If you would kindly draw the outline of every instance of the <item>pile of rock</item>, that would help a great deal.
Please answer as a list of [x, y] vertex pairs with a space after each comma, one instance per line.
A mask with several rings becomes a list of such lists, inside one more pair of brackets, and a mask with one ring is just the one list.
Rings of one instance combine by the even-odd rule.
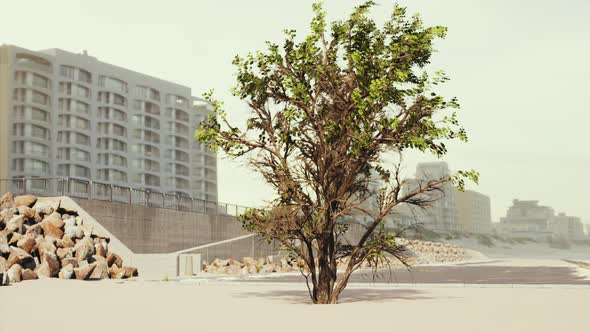
[[250, 257], [244, 257], [241, 262], [234, 259], [216, 259], [210, 264], [204, 262], [202, 271], [215, 274], [248, 274], [299, 271], [299, 267], [305, 267], [303, 260], [299, 259], [299, 260], [277, 257], [279, 256], [269, 256], [265, 258], [261, 257], [256, 258]]
[[[233, 259], [215, 259], [211, 264], [203, 263], [203, 271], [215, 274], [251, 274], [260, 273], [291, 272], [298, 271], [302, 268], [308, 270], [302, 259], [298, 259], [275, 256], [269, 256], [265, 258], [244, 257], [241, 261]], [[397, 244], [405, 246], [408, 250], [408, 262], [413, 265], [439, 263], [444, 263], [464, 261], [469, 258], [465, 250], [459, 246], [445, 243], [416, 240], [410, 240], [402, 238], [397, 238]], [[384, 268], [388, 266], [400, 266], [403, 264], [398, 260], [393, 258], [383, 263], [377, 268]], [[348, 260], [343, 258], [338, 264], [338, 269], [342, 270], [346, 268]], [[372, 268], [371, 262], [364, 262], [360, 268]]]
[[[78, 280], [119, 279], [137, 276], [137, 269], [132, 267], [124, 267], [121, 257], [108, 251], [110, 239], [95, 232], [91, 224], [85, 224], [76, 211], [62, 207], [57, 203], [44, 202], [31, 195], [15, 196], [7, 192], [0, 199], [0, 273], [10, 282], [43, 278], [80, 279]], [[0, 277], [0, 284], [4, 280]]]
[[418, 240], [413, 240], [402, 238], [398, 238], [397, 243], [404, 246], [414, 254], [415, 258], [414, 264], [450, 263], [464, 261], [470, 258], [465, 249], [460, 246], [453, 244], [438, 242], [434, 242]]

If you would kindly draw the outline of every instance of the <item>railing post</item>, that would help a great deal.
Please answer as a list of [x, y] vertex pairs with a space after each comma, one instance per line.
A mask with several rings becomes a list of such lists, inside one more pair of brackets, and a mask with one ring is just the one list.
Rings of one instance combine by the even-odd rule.
[[92, 199], [93, 187], [93, 181], [89, 181], [89, 190], [88, 199], [90, 200]]
[[27, 182], [27, 178], [23, 178], [22, 181], [23, 181], [22, 190], [21, 194], [26, 194], [27, 189], [26, 188]]
[[132, 203], [132, 196], [133, 188], [129, 188], [129, 205], [133, 204]]
[[113, 188], [114, 188], [112, 184], [110, 186], [110, 202], [113, 202]]

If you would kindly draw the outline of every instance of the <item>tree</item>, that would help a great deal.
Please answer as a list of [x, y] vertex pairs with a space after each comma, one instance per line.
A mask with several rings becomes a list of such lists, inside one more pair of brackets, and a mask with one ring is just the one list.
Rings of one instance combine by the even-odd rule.
[[[404, 151], [414, 149], [442, 157], [448, 152], [443, 141], [456, 139], [466, 141], [466, 133], [459, 124], [454, 110], [460, 108], [456, 98], [446, 99], [432, 89], [448, 79], [442, 71], [430, 76], [425, 69], [433, 52], [433, 40], [445, 37], [446, 27], [425, 27], [419, 16], [407, 17], [405, 8], [396, 5], [389, 20], [380, 28], [369, 16], [369, 11], [375, 4], [370, 1], [355, 8], [349, 18], [333, 22], [328, 28], [322, 4], [315, 4], [310, 34], [298, 42], [295, 30], [287, 30], [283, 45], [267, 42], [268, 50], [243, 57], [236, 56], [233, 63], [237, 68], [237, 83], [232, 92], [249, 105], [249, 118], [243, 130], [229, 124], [221, 101], [214, 99], [211, 92], [204, 95], [212, 104], [214, 111], [195, 133], [197, 140], [206, 143], [215, 151], [220, 149], [232, 157], [246, 156], [249, 164], [276, 190], [277, 198], [264, 210], [251, 209], [241, 216], [244, 226], [268, 239], [279, 241], [285, 249], [305, 262], [305, 273], [309, 292], [314, 303], [336, 303], [351, 275], [364, 261], [384, 259], [386, 252], [403, 260], [403, 247], [396, 245], [395, 235], [384, 230], [383, 221], [399, 203], [423, 207], [431, 203], [429, 194], [440, 190], [442, 185], [452, 183], [462, 189], [467, 178], [477, 182], [478, 174], [474, 171], [461, 171], [451, 176], [428, 181], [407, 192], [403, 190], [404, 182], [400, 177], [401, 155]], [[359, 241], [351, 242], [345, 238], [348, 228], [341, 217], [364, 213], [371, 218]], [[393, 170], [383, 163], [384, 154], [400, 156]], [[373, 195], [377, 196], [377, 209], [369, 211], [364, 203]], [[376, 175], [383, 185], [377, 193], [368, 189]], [[345, 271], [338, 278], [337, 265], [345, 257], [347, 263]]]

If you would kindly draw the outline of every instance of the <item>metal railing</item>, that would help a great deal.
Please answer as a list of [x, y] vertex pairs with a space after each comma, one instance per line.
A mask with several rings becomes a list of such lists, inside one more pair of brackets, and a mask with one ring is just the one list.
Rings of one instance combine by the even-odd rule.
[[29, 194], [40, 196], [69, 196], [75, 198], [89, 199], [134, 205], [200, 213], [239, 216], [249, 207], [198, 199], [186, 196], [156, 192], [151, 191], [80, 179], [65, 177], [28, 177], [23, 178], [0, 179], [0, 195], [6, 192], [11, 192], [16, 195]]

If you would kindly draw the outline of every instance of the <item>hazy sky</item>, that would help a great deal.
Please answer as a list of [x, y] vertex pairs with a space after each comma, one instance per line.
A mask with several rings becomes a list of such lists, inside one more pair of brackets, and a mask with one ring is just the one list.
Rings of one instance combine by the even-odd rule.
[[[451, 145], [447, 161], [454, 170], [474, 168], [481, 172], [481, 184], [474, 189], [491, 196], [493, 221], [498, 221], [514, 198], [536, 200], [572, 215], [580, 216], [585, 223], [590, 223], [589, 194], [590, 152], [588, 91], [590, 87], [590, 0], [545, 1], [541, 0], [502, 0], [488, 1], [466, 0], [399, 1], [408, 7], [410, 12], [421, 12], [427, 25], [448, 25], [449, 37], [438, 44], [439, 53], [434, 56], [432, 67], [445, 70], [452, 78], [443, 91], [459, 97], [463, 106], [460, 117], [470, 136], [469, 144]], [[232, 56], [263, 48], [265, 40], [281, 42], [284, 28], [306, 31], [311, 14], [311, 1], [238, 1], [147, 1], [113, 0], [91, 1], [16, 1], [0, 0], [0, 42], [32, 49], [60, 48], [74, 52], [85, 50], [100, 60], [190, 86], [197, 95], [213, 87], [225, 102], [230, 116], [237, 123], [244, 120], [247, 109], [227, 92], [234, 82]], [[272, 195], [258, 176], [236, 162], [219, 160], [219, 200], [256, 207]], [[325, 2], [329, 19], [344, 18], [359, 1], [330, 0]], [[378, 6], [373, 14], [381, 22], [389, 15], [393, 1], [377, 0]], [[412, 174], [416, 161], [433, 159], [412, 154], [407, 160], [408, 175]]]

